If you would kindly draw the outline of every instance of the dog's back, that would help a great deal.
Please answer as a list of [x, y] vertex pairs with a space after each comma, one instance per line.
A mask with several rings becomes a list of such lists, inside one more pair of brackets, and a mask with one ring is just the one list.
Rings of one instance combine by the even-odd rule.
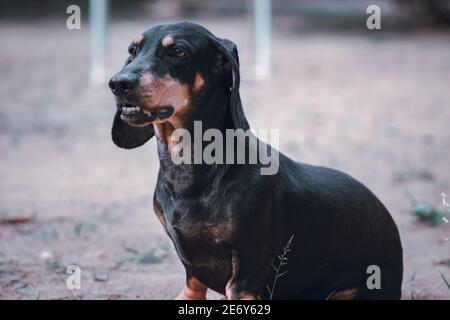
[[[339, 297], [338, 292], [355, 289], [351, 291], [353, 298], [368, 299], [400, 299], [403, 269], [402, 250], [398, 229], [388, 211], [370, 190], [347, 174], [327, 168], [297, 163], [281, 155], [280, 178], [284, 180], [276, 190], [276, 196], [279, 200], [277, 211], [285, 216], [281, 219], [276, 219], [276, 226], [285, 237], [281, 239], [279, 253], [286, 244], [290, 234], [294, 236], [287, 258], [286, 275], [278, 280], [277, 288], [274, 293], [274, 298], [314, 298]], [[381, 289], [367, 287], [367, 280], [378, 266], [380, 270]], [[269, 278], [275, 276], [275, 271]]]

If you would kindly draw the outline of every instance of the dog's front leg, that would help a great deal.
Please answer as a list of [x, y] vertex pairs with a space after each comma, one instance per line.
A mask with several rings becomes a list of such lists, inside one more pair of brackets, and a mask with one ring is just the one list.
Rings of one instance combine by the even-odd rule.
[[[231, 268], [232, 272], [229, 280], [227, 283], [225, 292], [227, 300], [255, 300], [259, 299], [259, 293], [260, 287], [263, 283], [267, 269], [267, 267], [262, 264], [258, 264], [258, 261], [262, 261], [254, 253], [252, 250], [243, 250], [239, 252], [236, 250], [231, 250]], [[246, 251], [246, 254], [242, 253]]]
[[175, 299], [178, 300], [206, 300], [207, 287], [196, 278], [187, 272], [186, 273], [186, 282], [185, 286], [181, 292]]

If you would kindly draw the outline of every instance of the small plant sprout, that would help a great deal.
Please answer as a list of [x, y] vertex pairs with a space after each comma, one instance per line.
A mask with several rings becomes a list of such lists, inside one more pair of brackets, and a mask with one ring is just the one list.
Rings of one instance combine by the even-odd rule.
[[412, 212], [419, 221], [423, 223], [428, 224], [435, 227], [440, 225], [443, 221], [442, 218], [443, 216], [441, 212], [436, 208], [432, 205], [428, 203], [423, 202], [418, 204], [412, 208]]
[[[449, 212], [450, 212], [450, 205], [448, 201], [447, 200], [447, 195], [444, 193], [442, 193], [442, 202], [445, 209]], [[442, 219], [443, 222], [447, 224], [449, 224], [449, 218], [448, 218], [445, 216], [443, 216]], [[450, 240], [449, 239], [447, 236], [446, 241]]]
[[450, 290], [450, 285], [449, 281], [445, 278], [443, 274], [440, 272], [440, 275], [448, 289]]
[[[447, 200], [447, 196], [445, 193], [441, 193], [443, 206], [444, 206], [447, 211], [450, 212], [450, 205]], [[445, 284], [450, 291], [450, 283], [440, 271], [440, 275]], [[442, 219], [443, 222], [447, 224], [449, 223], [449, 221], [447, 217], [443, 216]], [[446, 236], [445, 240], [448, 241], [450, 238]]]
[[449, 212], [450, 210], [450, 205], [447, 200], [447, 195], [443, 193], [441, 194], [442, 196], [443, 205]]
[[287, 273], [289, 271], [283, 271], [283, 266], [286, 266], [288, 261], [287, 254], [291, 251], [291, 247], [294, 236], [295, 235], [292, 235], [286, 244], [283, 249], [283, 253], [282, 254], [278, 256], [278, 265], [276, 266], [272, 263], [272, 267], [275, 271], [275, 276], [271, 287], [268, 285], [266, 286], [269, 293], [270, 300], [272, 300], [276, 286], [277, 280]]

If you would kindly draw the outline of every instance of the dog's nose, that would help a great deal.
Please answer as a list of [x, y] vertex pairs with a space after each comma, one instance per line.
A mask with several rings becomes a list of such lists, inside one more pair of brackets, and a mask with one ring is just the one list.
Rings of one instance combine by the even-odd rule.
[[130, 92], [133, 88], [137, 86], [139, 80], [138, 76], [132, 74], [128, 74], [120, 73], [112, 77], [110, 81], [109, 82], [109, 86], [113, 93], [114, 94], [119, 96], [121, 95], [125, 95]]

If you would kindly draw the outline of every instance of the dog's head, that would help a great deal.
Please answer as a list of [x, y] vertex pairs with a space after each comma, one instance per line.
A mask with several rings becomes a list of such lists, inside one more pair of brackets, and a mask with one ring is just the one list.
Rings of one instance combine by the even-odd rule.
[[134, 39], [128, 48], [129, 57], [121, 71], [111, 78], [109, 85], [116, 99], [117, 110], [114, 120], [112, 131], [112, 139], [117, 146], [128, 149], [137, 147], [142, 145], [154, 135], [154, 124], [169, 121], [179, 121], [187, 119], [201, 108], [201, 100], [206, 91], [224, 90], [228, 91], [229, 107], [233, 128], [248, 129], [248, 124], [243, 113], [239, 93], [239, 85], [240, 81], [238, 53], [235, 44], [228, 40], [216, 37], [202, 26], [187, 22], [180, 23], [156, 25]]

